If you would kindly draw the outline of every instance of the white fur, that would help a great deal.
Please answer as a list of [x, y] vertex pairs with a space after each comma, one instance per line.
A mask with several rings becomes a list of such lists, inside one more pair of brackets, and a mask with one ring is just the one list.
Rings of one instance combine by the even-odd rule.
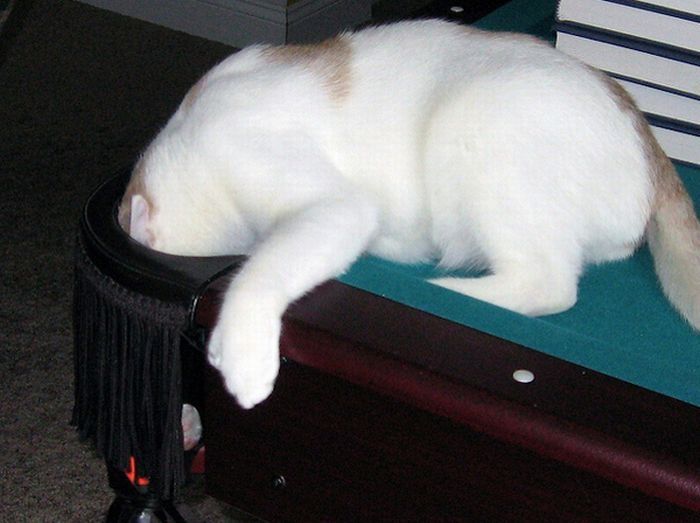
[[207, 74], [196, 96], [183, 104], [141, 159], [142, 179], [153, 205], [147, 224], [137, 226], [141, 238], [152, 235], [151, 247], [176, 254], [248, 253], [250, 258], [230, 286], [209, 345], [210, 362], [222, 372], [228, 387], [243, 407], [251, 407], [269, 396], [278, 370], [281, 317], [287, 305], [323, 281], [341, 274], [363, 251], [403, 263], [437, 260], [447, 267], [486, 267], [492, 274], [478, 279], [438, 279], [435, 284], [529, 315], [555, 313], [575, 304], [578, 278], [584, 264], [627, 257], [642, 239], [654, 196], [650, 170], [632, 116], [619, 107], [600, 76], [574, 60], [528, 37], [483, 32], [436, 21], [398, 23], [339, 37], [350, 48], [346, 95], [334, 95], [319, 71], [301, 61], [270, 60], [265, 47], [252, 47], [233, 55]]

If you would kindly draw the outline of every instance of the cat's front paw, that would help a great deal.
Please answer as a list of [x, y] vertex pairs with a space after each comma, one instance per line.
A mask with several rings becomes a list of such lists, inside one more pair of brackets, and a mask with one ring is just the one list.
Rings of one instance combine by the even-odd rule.
[[224, 317], [220, 320], [211, 335], [208, 347], [209, 362], [222, 373], [227, 390], [234, 396], [241, 407], [248, 409], [263, 401], [271, 394], [279, 369], [279, 341], [281, 322], [277, 317], [260, 317], [255, 315], [239, 314], [229, 320]]

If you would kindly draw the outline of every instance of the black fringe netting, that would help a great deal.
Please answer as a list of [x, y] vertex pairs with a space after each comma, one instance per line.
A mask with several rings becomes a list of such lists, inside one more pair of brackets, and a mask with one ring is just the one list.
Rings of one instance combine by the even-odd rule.
[[75, 398], [72, 420], [82, 439], [91, 440], [102, 457], [115, 468], [126, 469], [132, 456], [136, 461], [139, 475], [149, 477], [151, 490], [163, 499], [176, 499], [185, 476], [181, 419], [182, 400], [180, 346], [182, 329], [187, 320], [188, 309], [182, 305], [164, 302], [130, 291], [101, 272], [88, 257], [79, 238], [76, 253], [74, 290]]

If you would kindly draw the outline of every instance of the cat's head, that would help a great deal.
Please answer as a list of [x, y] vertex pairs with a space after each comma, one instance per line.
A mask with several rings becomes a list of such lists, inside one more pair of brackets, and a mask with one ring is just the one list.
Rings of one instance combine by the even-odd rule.
[[247, 254], [256, 240], [256, 235], [236, 203], [235, 191], [227, 182], [229, 177], [211, 168], [205, 157], [183, 146], [163, 133], [155, 139], [136, 163], [118, 210], [118, 221], [121, 226], [134, 240], [151, 249], [170, 254], [188, 256], [203, 256]]
[[243, 224], [233, 206], [217, 199], [217, 187], [208, 187], [194, 172], [175, 166], [166, 159], [156, 157], [148, 153], [137, 162], [118, 209], [118, 221], [123, 230], [139, 243], [151, 249], [170, 254], [190, 256], [202, 256], [243, 253], [251, 241], [251, 233]]

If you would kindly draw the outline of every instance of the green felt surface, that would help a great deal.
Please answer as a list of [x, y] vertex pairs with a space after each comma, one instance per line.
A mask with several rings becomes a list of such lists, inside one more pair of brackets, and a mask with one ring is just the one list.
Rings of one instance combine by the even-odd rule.
[[[692, 330], [666, 300], [658, 284], [648, 249], [645, 245], [631, 258], [624, 261], [588, 267], [580, 282], [578, 303], [571, 309], [560, 314], [536, 318], [529, 318], [429, 284], [424, 279], [436, 273], [433, 266], [408, 266], [395, 264], [371, 257], [363, 257], [339, 280], [345, 283], [455, 322], [460, 323], [666, 395], [700, 406], [700, 336]], [[556, 2], [549, 0], [515, 0], [481, 21], [480, 26], [489, 29], [520, 30], [546, 36], [549, 32]], [[700, 169], [678, 165], [678, 171], [697, 205], [700, 209]]]
[[475, 25], [483, 29], [502, 31], [513, 31], [526, 33], [549, 39], [555, 38], [553, 28], [558, 0], [513, 0], [500, 8], [478, 21]]

